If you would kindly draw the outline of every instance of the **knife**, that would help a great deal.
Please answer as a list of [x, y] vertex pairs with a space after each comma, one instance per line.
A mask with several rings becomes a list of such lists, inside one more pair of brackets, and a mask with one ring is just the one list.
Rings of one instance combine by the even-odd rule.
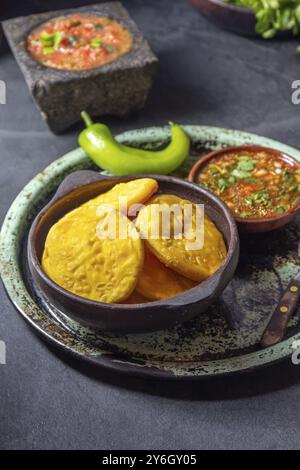
[[[285, 334], [289, 320], [295, 311], [300, 297], [300, 270], [292, 280], [291, 280], [283, 293], [277, 306], [274, 311], [268, 324], [262, 336], [261, 342], [261, 346], [265, 348], [266, 347], [271, 346], [281, 341]], [[298, 256], [300, 259], [300, 241], [298, 247]]]

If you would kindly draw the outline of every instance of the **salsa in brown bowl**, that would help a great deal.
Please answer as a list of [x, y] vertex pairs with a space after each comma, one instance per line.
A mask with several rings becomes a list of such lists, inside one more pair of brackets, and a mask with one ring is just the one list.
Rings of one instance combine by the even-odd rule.
[[211, 191], [222, 199], [232, 211], [239, 222], [244, 222], [243, 226], [248, 228], [252, 224], [253, 231], [263, 231], [275, 228], [273, 224], [266, 225], [264, 229], [258, 226], [259, 222], [276, 220], [296, 212], [300, 205], [300, 163], [291, 157], [273, 149], [256, 146], [242, 146], [222, 149], [205, 156], [196, 163], [192, 169], [189, 176], [190, 180]]

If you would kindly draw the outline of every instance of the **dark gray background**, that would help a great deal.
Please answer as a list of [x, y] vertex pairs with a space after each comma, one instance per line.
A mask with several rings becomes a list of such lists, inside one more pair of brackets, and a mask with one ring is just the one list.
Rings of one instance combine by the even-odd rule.
[[[42, 342], [12, 307], [1, 286], [0, 299], [0, 339], [7, 343], [7, 365], [0, 365], [0, 447], [7, 449], [76, 449], [80, 448], [121, 449], [275, 449], [300, 448], [300, 369], [287, 362], [260, 372], [224, 380], [194, 383], [152, 382], [95, 370], [57, 352]], [[128, 0], [123, 2], [147, 37], [160, 60], [160, 69], [144, 112], [125, 120], [107, 119], [114, 132], [143, 126], [164, 124], [171, 119], [183, 123], [207, 124], [243, 129], [279, 139], [291, 145], [299, 146], [300, 107], [291, 104], [291, 82], [300, 78], [300, 55], [295, 52], [296, 41], [266, 41], [243, 38], [219, 30], [198, 14], [186, 0]], [[0, 79], [7, 82], [7, 105], [0, 105], [0, 215], [1, 221], [13, 199], [30, 179], [52, 161], [76, 146], [77, 130], [58, 137], [49, 132], [32, 102], [19, 69], [7, 47], [4, 43], [0, 56]], [[84, 4], [79, 1], [23, 1], [21, 6], [10, 0], [5, 14], [10, 16], [44, 10]]]

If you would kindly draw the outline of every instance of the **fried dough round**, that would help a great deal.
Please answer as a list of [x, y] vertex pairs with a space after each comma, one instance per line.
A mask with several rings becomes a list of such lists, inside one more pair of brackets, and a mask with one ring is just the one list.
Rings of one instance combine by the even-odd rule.
[[167, 268], [145, 245], [144, 256], [144, 264], [137, 283], [136, 289], [141, 295], [150, 300], [163, 300], [178, 295], [183, 292], [196, 286], [197, 282], [191, 280], [181, 275], [169, 268]]
[[46, 239], [44, 252], [42, 258], [42, 266], [48, 276], [59, 285], [65, 289], [75, 294], [92, 300], [110, 303], [120, 302], [128, 298], [135, 288], [143, 263], [143, 244], [138, 235], [134, 226], [125, 215], [120, 214], [115, 211], [117, 220], [122, 219], [122, 223], [127, 227], [128, 233], [127, 239], [119, 239], [118, 232], [115, 239], [106, 238], [100, 239], [96, 233], [97, 225], [102, 221], [101, 217], [95, 218], [88, 217], [82, 206], [75, 212], [68, 214], [51, 227]]
[[[157, 181], [151, 178], [139, 178], [141, 179], [132, 180], [128, 182], [120, 183], [116, 184], [113, 188], [89, 200], [67, 213], [64, 217], [67, 218], [74, 218], [81, 219], [84, 210], [85, 217], [93, 218], [97, 216], [97, 210], [103, 206], [120, 210], [121, 212], [126, 213], [125, 207], [128, 212], [134, 207], [144, 203], [158, 190], [158, 185]], [[127, 207], [120, 205], [120, 199], [125, 197], [127, 198]]]
[[[136, 205], [142, 204], [146, 202], [158, 189], [158, 185], [157, 181], [151, 178], [139, 178], [141, 179], [132, 180], [128, 182], [120, 183], [116, 184], [113, 188], [105, 193], [103, 193], [85, 203], [87, 207], [98, 206], [102, 204], [106, 205], [110, 205], [119, 209], [120, 198], [127, 198], [127, 206], [128, 212], [130, 212], [130, 208]], [[121, 207], [120, 209], [124, 212]]]
[[[148, 201], [148, 205], [141, 210], [137, 219], [136, 225], [150, 250], [164, 265], [184, 276], [198, 282], [205, 280], [217, 270], [225, 259], [227, 251], [222, 234], [208, 217], [204, 216], [204, 226], [203, 228], [204, 240], [203, 246], [195, 245], [196, 239], [195, 234], [199, 235], [199, 226], [196, 233], [196, 205], [191, 202], [169, 194], [155, 195]], [[159, 205], [161, 212], [168, 217], [168, 210], [170, 214], [170, 230], [167, 236], [162, 226], [164, 217], [160, 214], [154, 219], [152, 205]], [[190, 204], [192, 209], [188, 220], [184, 218], [184, 227], [189, 227], [186, 233], [181, 230], [182, 235], [182, 239], [175, 238], [178, 234], [178, 228], [183, 219], [183, 208], [186, 204]], [[180, 213], [170, 211], [170, 206], [177, 207]]]

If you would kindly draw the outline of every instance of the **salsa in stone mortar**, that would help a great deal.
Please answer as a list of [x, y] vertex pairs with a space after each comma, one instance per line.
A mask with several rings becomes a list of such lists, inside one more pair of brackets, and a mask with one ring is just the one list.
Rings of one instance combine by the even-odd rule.
[[232, 151], [209, 160], [199, 175], [197, 181], [200, 185], [210, 190], [220, 197], [229, 207], [238, 218], [261, 218], [277, 216], [284, 213], [300, 203], [300, 171], [299, 166], [274, 154], [264, 151]]
[[111, 62], [128, 52], [132, 46], [132, 37], [129, 31], [125, 28], [117, 21], [104, 16], [75, 14], [65, 17], [60, 17], [49, 21], [43, 24], [29, 35], [27, 39], [27, 49], [35, 60], [45, 65], [59, 69], [80, 71], [98, 67]]

